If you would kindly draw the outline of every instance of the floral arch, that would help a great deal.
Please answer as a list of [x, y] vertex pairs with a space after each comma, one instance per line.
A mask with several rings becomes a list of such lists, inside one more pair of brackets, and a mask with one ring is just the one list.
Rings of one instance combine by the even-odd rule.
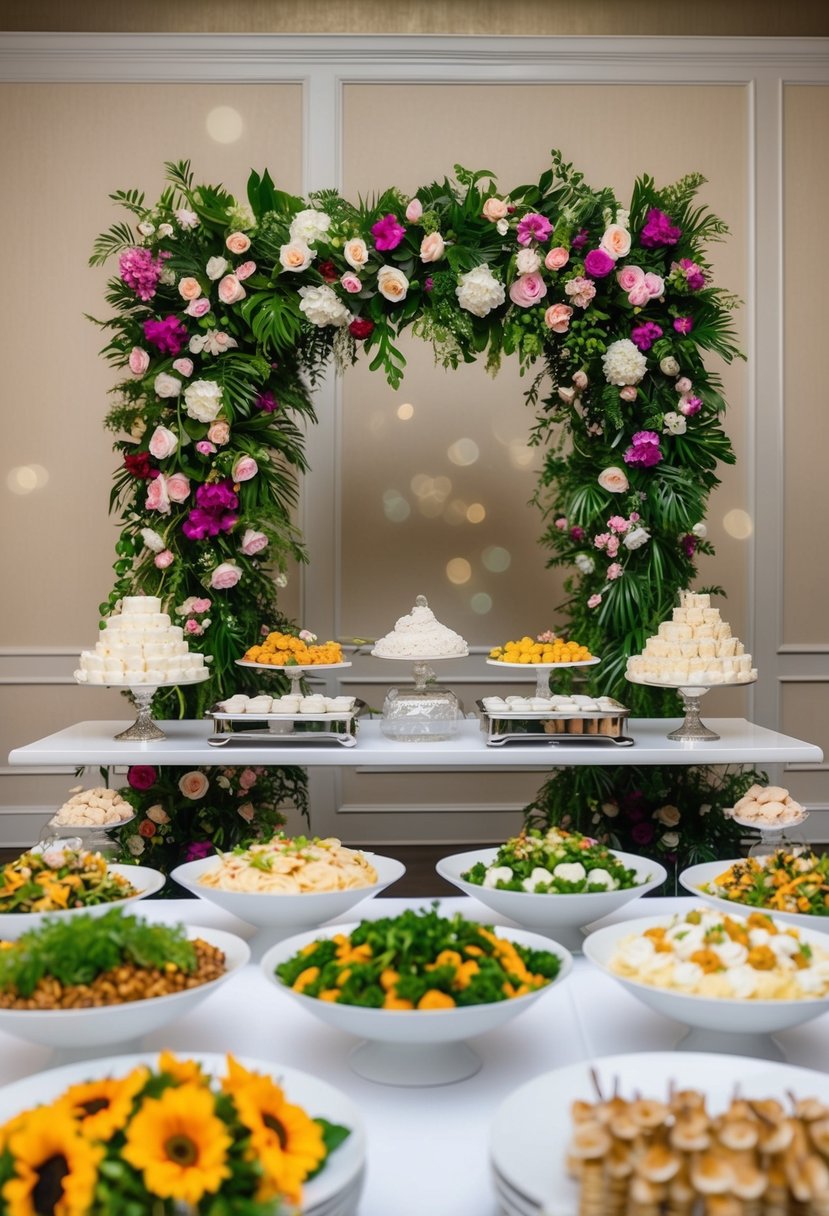
[[[267, 171], [250, 175], [245, 203], [214, 185], [195, 185], [189, 163], [167, 164], [168, 187], [153, 206], [135, 189], [110, 196], [130, 216], [97, 239], [91, 263], [119, 262], [105, 297], [116, 315], [100, 324], [110, 336], [102, 354], [122, 373], [107, 420], [122, 458], [110, 500], [121, 521], [113, 590], [101, 613], [135, 591], [160, 595], [183, 623], [192, 644], [213, 655], [211, 681], [194, 689], [175, 689], [159, 711], [199, 717], [210, 700], [240, 689], [236, 660], [263, 626], [286, 626], [276, 599], [287, 561], [307, 557], [290, 515], [297, 498], [296, 474], [306, 468], [301, 422], [315, 419], [311, 392], [332, 357], [341, 369], [363, 356], [396, 389], [406, 366], [396, 338], [406, 327], [432, 344], [437, 361], [449, 368], [480, 359], [495, 372], [504, 356], [514, 356], [531, 379], [525, 401], [536, 412], [531, 441], [545, 453], [536, 496], [548, 564], [567, 566], [566, 629], [602, 655], [601, 689], [651, 713], [662, 695], [625, 684], [624, 665], [695, 577], [695, 556], [710, 551], [704, 515], [720, 462], [732, 462], [719, 376], [704, 364], [708, 352], [730, 361], [738, 355], [732, 321], [735, 299], [713, 283], [706, 248], [727, 232], [723, 223], [695, 200], [703, 179], [695, 173], [664, 189], [642, 176], [624, 206], [609, 188], [595, 189], [556, 152], [537, 182], [501, 191], [492, 172], [455, 167], [453, 179], [427, 184], [410, 197], [393, 188], [355, 205], [331, 189], [303, 199], [278, 191]], [[553, 775], [529, 814], [594, 826], [626, 844], [623, 799], [632, 791], [660, 805], [628, 824], [671, 824], [661, 789], [688, 781], [689, 799], [716, 798], [706, 777], [630, 769], [621, 796], [610, 768]], [[640, 830], [638, 844], [659, 844], [664, 854], [706, 846], [733, 830], [715, 817], [695, 834]], [[269, 806], [288, 796], [303, 807], [303, 781], [295, 770], [270, 770]], [[219, 813], [197, 820], [204, 838], [225, 840], [226, 826]], [[164, 822], [144, 836], [156, 848], [178, 835]], [[159, 773], [134, 799], [161, 798], [166, 780]]]

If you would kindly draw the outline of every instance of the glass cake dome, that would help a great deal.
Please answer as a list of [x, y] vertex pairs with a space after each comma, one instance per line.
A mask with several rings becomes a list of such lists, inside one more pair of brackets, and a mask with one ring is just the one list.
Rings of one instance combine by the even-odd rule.
[[421, 742], [446, 740], [454, 737], [464, 716], [462, 705], [453, 691], [437, 683], [433, 669], [424, 662], [414, 663], [414, 686], [405, 688], [391, 688], [384, 701], [381, 729], [385, 736], [398, 742]]

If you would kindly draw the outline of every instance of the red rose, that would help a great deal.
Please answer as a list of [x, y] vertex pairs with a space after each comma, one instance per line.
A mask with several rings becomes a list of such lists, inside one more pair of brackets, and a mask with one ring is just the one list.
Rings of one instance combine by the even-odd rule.
[[374, 330], [374, 323], [366, 318], [356, 317], [349, 323], [349, 331], [354, 338], [360, 340], [368, 338]]
[[137, 478], [146, 480], [150, 478], [154, 471], [151, 466], [150, 461], [150, 454], [146, 451], [142, 451], [134, 454], [126, 454], [124, 457], [124, 466], [131, 475]]
[[154, 836], [156, 832], [156, 826], [150, 819], [144, 819], [140, 824], [138, 830], [139, 834], [147, 838]]
[[332, 261], [328, 260], [318, 263], [318, 271], [326, 283], [332, 283], [337, 281], [339, 277], [336, 267]]
[[136, 765], [128, 767], [127, 778], [128, 782], [132, 788], [141, 791], [145, 791], [151, 788], [155, 784], [157, 776], [155, 768], [151, 766], [141, 765]]

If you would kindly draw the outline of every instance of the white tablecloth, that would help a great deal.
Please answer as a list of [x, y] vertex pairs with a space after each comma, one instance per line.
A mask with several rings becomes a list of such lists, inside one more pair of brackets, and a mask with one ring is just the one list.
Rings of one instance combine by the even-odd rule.
[[[685, 1033], [685, 1028], [652, 1012], [579, 956], [570, 977], [507, 1026], [471, 1042], [484, 1063], [477, 1075], [457, 1084], [434, 1088], [397, 1088], [370, 1083], [352, 1072], [347, 1061], [355, 1039], [324, 1025], [271, 987], [254, 961], [191, 1014], [127, 1050], [226, 1051], [304, 1070], [320, 1076], [347, 1093], [363, 1112], [368, 1136], [368, 1174], [359, 1216], [496, 1216], [499, 1209], [489, 1178], [488, 1155], [489, 1128], [494, 1112], [507, 1094], [539, 1073], [593, 1057], [628, 1052], [670, 1050]], [[149, 917], [227, 929], [255, 943], [253, 929], [202, 900], [148, 901], [141, 908]], [[829, 1072], [829, 1014], [778, 1037], [788, 1062]], [[0, 1083], [4, 1084], [79, 1056], [57, 1053], [0, 1033]], [[346, 921], [395, 915], [407, 907], [425, 906], [429, 900], [369, 899], [341, 920]], [[605, 923], [637, 915], [650, 916], [691, 906], [696, 901], [685, 899], [643, 899]], [[492, 915], [482, 904], [462, 896], [441, 900], [441, 910], [492, 923]], [[102, 1055], [118, 1055], [118, 1048], [106, 1049]]]

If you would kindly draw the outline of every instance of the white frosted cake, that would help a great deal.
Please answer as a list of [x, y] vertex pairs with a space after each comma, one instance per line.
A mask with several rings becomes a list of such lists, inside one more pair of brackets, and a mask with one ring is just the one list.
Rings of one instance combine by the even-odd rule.
[[377, 641], [371, 653], [376, 657], [398, 659], [433, 659], [466, 656], [468, 652], [467, 643], [462, 637], [437, 621], [424, 596], [418, 596], [410, 613], [398, 619], [392, 631]]
[[119, 612], [107, 618], [94, 650], [81, 652], [79, 669], [73, 674], [78, 682], [90, 684], [136, 686], [173, 683], [177, 681], [196, 682], [210, 677], [203, 654], [190, 651], [181, 626], [172, 625], [169, 615], [161, 611], [161, 599], [151, 596], [124, 597]]
[[672, 620], [660, 623], [657, 635], [648, 638], [641, 654], [628, 658], [626, 675], [634, 682], [654, 682], [677, 686], [749, 683], [757, 678], [757, 669], [752, 666], [751, 655], [745, 653], [743, 644], [733, 636], [730, 625], [722, 620], [719, 609], [710, 607], [710, 595], [683, 591], [680, 595], [680, 606], [673, 609]]

